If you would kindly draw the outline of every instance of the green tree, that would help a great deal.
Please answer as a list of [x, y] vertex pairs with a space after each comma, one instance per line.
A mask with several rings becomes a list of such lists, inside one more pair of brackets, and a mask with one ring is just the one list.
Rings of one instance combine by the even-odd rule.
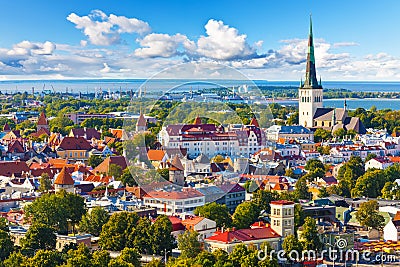
[[381, 195], [381, 192], [386, 182], [384, 172], [381, 170], [372, 170], [367, 172], [363, 175], [357, 179], [355, 187], [351, 190], [351, 195], [354, 197], [359, 197], [363, 196], [367, 197], [376, 198]]
[[39, 180], [40, 185], [39, 187], [39, 191], [42, 192], [46, 192], [52, 188], [52, 183], [50, 178], [48, 174], [46, 173], [42, 173], [41, 178]]
[[321, 249], [323, 244], [322, 243], [319, 238], [319, 236], [315, 219], [314, 219], [310, 217], [306, 217], [304, 223], [302, 227], [302, 232], [300, 236], [300, 237], [303, 241], [303, 246], [305, 250], [317, 250], [317, 251]]
[[139, 220], [139, 216], [135, 213], [131, 212], [121, 212], [112, 214], [107, 223], [103, 225], [102, 230], [100, 234], [99, 245], [102, 249], [112, 250], [115, 251], [119, 251], [126, 247], [129, 239], [131, 239], [130, 235], [133, 233], [136, 225]]
[[54, 232], [54, 229], [41, 223], [33, 223], [29, 228], [21, 242], [23, 248], [31, 250], [44, 249], [54, 249], [56, 244], [56, 236]]
[[249, 228], [249, 226], [257, 220], [259, 216], [260, 210], [258, 206], [255, 203], [251, 202], [243, 202], [237, 206], [235, 211], [233, 215], [233, 225], [240, 229]]
[[301, 205], [301, 204], [296, 203], [294, 206], [294, 224], [295, 228], [297, 228], [304, 224], [305, 217], [303, 209]]
[[132, 177], [131, 170], [133, 168], [138, 168], [136, 167], [130, 166], [123, 170], [122, 175], [117, 179], [120, 180], [124, 185], [125, 186], [137, 186], [137, 183], [133, 176]]
[[286, 236], [283, 242], [282, 247], [284, 250], [286, 254], [286, 256], [289, 260], [289, 258], [291, 251], [297, 251], [298, 255], [301, 257], [302, 254], [301, 253], [303, 250], [303, 246], [301, 242], [293, 235], [288, 235], [290, 236]]
[[287, 121], [287, 125], [298, 125], [299, 123], [299, 112], [297, 111], [293, 113], [292, 113], [288, 119]]
[[285, 176], [289, 177], [294, 178], [295, 176], [294, 172], [292, 168], [287, 168], [285, 171]]
[[4, 231], [9, 232], [9, 228], [8, 225], [9, 223], [7, 219], [3, 217], [0, 217], [0, 230]]
[[3, 263], [4, 267], [26, 267], [26, 266], [28, 262], [28, 258], [25, 256], [19, 251], [18, 252], [14, 252], [10, 254], [10, 255]]
[[185, 232], [179, 235], [177, 239], [178, 243], [178, 247], [180, 251], [181, 249], [181, 256], [187, 258], [194, 258], [200, 253], [201, 249], [201, 245], [199, 241], [198, 240], [199, 233], [195, 231], [185, 231]]
[[316, 129], [316, 130], [314, 134], [314, 141], [318, 143], [324, 140], [326, 141], [327, 140], [332, 138], [331, 132], [328, 130], [323, 129], [321, 128]]
[[253, 198], [252, 200], [257, 206], [260, 210], [263, 210], [268, 213], [270, 212], [270, 202], [279, 199], [279, 193], [272, 191], [262, 190], [260, 189], [253, 193]]
[[309, 188], [307, 184], [307, 180], [305, 176], [304, 176], [300, 178], [299, 178], [296, 183], [295, 186], [294, 195], [295, 195], [297, 199], [310, 199], [311, 197], [311, 193], [309, 192]]
[[1, 230], [0, 231], [0, 260], [3, 261], [9, 256], [14, 249], [14, 244], [8, 232]]
[[91, 260], [92, 260], [92, 256], [89, 249], [84, 243], [80, 243], [77, 249], [76, 250], [72, 250], [72, 249], [68, 251], [68, 257], [66, 267], [92, 267]]
[[319, 188], [319, 190], [318, 197], [321, 198], [325, 198], [330, 196], [330, 195], [326, 187], [323, 187]]
[[113, 177], [117, 180], [120, 179], [120, 178], [122, 174], [122, 167], [116, 164], [110, 164], [108, 172], [108, 175]]
[[342, 128], [340, 128], [338, 129], [333, 132], [333, 136], [335, 137], [342, 138], [346, 135], [346, 130]]
[[69, 221], [73, 225], [79, 222], [85, 212], [86, 212], [84, 200], [81, 196], [70, 193], [66, 193], [65, 191], [61, 191], [55, 194], [44, 194], [37, 198], [29, 205], [24, 207], [27, 216], [32, 216], [33, 223], [42, 223], [51, 227], [62, 233], [67, 233], [68, 225]]
[[106, 224], [110, 217], [107, 211], [101, 207], [95, 207], [89, 212], [87, 214], [83, 215], [81, 220], [79, 226], [80, 231], [84, 232], [89, 233], [95, 236], [99, 236], [102, 228], [104, 224]]
[[110, 263], [111, 259], [109, 252], [104, 250], [97, 250], [93, 252], [92, 257], [91, 263], [93, 267], [108, 267], [109, 261]]
[[157, 171], [161, 176], [162, 177], [166, 180], [169, 180], [169, 169], [167, 168], [163, 168], [161, 169], [157, 169]]
[[339, 180], [337, 188], [340, 195], [347, 197], [351, 197], [351, 191], [355, 186], [357, 179], [365, 173], [364, 164], [361, 158], [357, 156], [357, 157], [352, 156], [349, 161], [343, 164], [340, 168], [338, 172], [338, 176], [337, 179]]
[[216, 222], [217, 227], [230, 227], [232, 223], [232, 219], [228, 209], [226, 205], [218, 204], [216, 202], [212, 202], [204, 205], [205, 206], [200, 206], [195, 209], [194, 212], [195, 215], [200, 216], [207, 218]]
[[363, 226], [375, 229], [382, 230], [385, 221], [383, 216], [379, 214], [378, 210], [379, 208], [378, 202], [375, 200], [371, 200], [360, 204], [359, 208], [355, 214], [356, 216], [357, 221], [359, 222], [361, 226]]
[[216, 156], [212, 158], [212, 162], [219, 163], [221, 163], [225, 158], [221, 155], [216, 155]]
[[99, 164], [103, 162], [103, 160], [101, 156], [97, 155], [91, 155], [88, 159], [88, 165], [92, 167], [92, 168], [96, 168]]
[[109, 265], [110, 267], [123, 266], [141, 267], [140, 260], [141, 256], [137, 250], [133, 248], [127, 248], [127, 247], [122, 250], [120, 255], [115, 259], [111, 260]]
[[196, 256], [194, 264], [195, 265], [206, 267], [211, 267], [215, 266], [215, 260], [216, 262], [215, 256], [211, 253], [207, 251], [202, 251]]
[[147, 267], [165, 267], [165, 264], [159, 259], [155, 258], [153, 259], [148, 263], [144, 266]]
[[62, 265], [64, 262], [63, 258], [60, 252], [51, 250], [43, 250], [41, 249], [36, 252], [33, 257], [28, 259], [28, 264], [25, 266], [30, 267], [54, 267]]
[[164, 255], [165, 251], [170, 252], [175, 246], [175, 239], [171, 234], [173, 229], [172, 228], [172, 224], [168, 217], [164, 215], [160, 215], [155, 221], [152, 225], [150, 229], [151, 237], [150, 235], [151, 245], [154, 254], [160, 255]]
[[395, 182], [386, 182], [381, 192], [382, 194], [382, 198], [390, 200], [399, 200], [400, 198], [400, 186]]
[[267, 256], [264, 259], [258, 262], [258, 266], [261, 267], [279, 267], [278, 261], [276, 257], [270, 257], [270, 252], [272, 251], [272, 247], [271, 246], [268, 242], [265, 242], [261, 244], [261, 250], [266, 254], [263, 256]]
[[54, 118], [53, 119], [49, 121], [49, 124], [51, 132], [57, 132], [62, 134], [63, 135], [67, 135], [69, 132], [69, 130], [68, 126], [73, 126], [74, 124], [72, 120], [68, 118], [61, 115], [61, 116]]
[[144, 218], [140, 218], [138, 222], [134, 231], [133, 236], [132, 246], [138, 249], [141, 253], [145, 254], [149, 254], [152, 252], [151, 241], [151, 237], [152, 233], [150, 232], [151, 226], [151, 222], [149, 218], [143, 217]]
[[304, 168], [306, 169], [304, 170], [312, 171], [318, 168], [325, 169], [325, 167], [323, 163], [318, 159], [311, 159], [309, 160], [308, 160]]

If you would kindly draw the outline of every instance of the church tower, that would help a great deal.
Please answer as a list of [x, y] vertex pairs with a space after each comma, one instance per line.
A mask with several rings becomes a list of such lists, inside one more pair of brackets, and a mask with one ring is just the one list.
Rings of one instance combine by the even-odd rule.
[[318, 84], [316, 73], [314, 51], [312, 24], [311, 15], [310, 17], [310, 29], [308, 41], [307, 63], [306, 66], [306, 74], [304, 83], [301, 82], [299, 89], [299, 124], [305, 127], [309, 128], [315, 126], [313, 122], [313, 118], [317, 108], [323, 108], [323, 90], [321, 82]]

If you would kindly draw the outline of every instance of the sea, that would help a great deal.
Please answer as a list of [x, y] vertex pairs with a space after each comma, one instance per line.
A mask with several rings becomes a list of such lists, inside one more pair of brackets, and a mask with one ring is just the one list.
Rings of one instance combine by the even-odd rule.
[[[31, 93], [32, 91], [39, 92], [48, 91], [46, 92], [91, 93], [101, 91], [115, 92], [118, 91], [127, 92], [131, 90], [134, 92], [139, 92], [149, 95], [159, 96], [167, 92], [179, 92], [209, 88], [223, 87], [232, 88], [244, 88], [252, 86], [278, 86], [297, 87], [299, 82], [295, 81], [239, 80], [219, 80], [209, 79], [205, 80], [191, 79], [154, 79], [150, 80], [142, 79], [76, 79], [72, 80], [6, 80], [0, 81], [0, 93], [5, 93], [26, 92]], [[329, 89], [347, 89], [352, 91], [373, 92], [400, 92], [400, 82], [392, 82], [346, 81], [342, 82], [334, 81], [327, 81], [322, 83], [324, 88]], [[376, 98], [372, 99], [347, 99], [348, 108], [353, 109], [360, 107], [368, 109], [374, 106], [378, 109], [387, 109], [400, 110], [400, 99], [385, 99]], [[344, 99], [324, 99], [324, 106], [329, 107], [343, 107]], [[295, 105], [295, 101], [282, 101], [282, 104]]]

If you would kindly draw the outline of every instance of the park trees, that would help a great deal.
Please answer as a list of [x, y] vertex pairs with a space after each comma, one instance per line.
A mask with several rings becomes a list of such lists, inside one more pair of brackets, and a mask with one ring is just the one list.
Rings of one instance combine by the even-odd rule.
[[232, 219], [228, 209], [226, 205], [218, 204], [214, 202], [210, 202], [212, 203], [207, 203], [206, 205], [197, 207], [194, 211], [194, 214], [200, 216], [207, 218], [216, 222], [217, 227], [230, 227], [232, 223]]
[[383, 216], [379, 214], [378, 209], [379, 211], [379, 206], [377, 201], [375, 200], [371, 200], [361, 204], [359, 208], [355, 214], [357, 219], [361, 226], [363, 226], [375, 229], [382, 230], [385, 221]]
[[252, 202], [243, 202], [237, 206], [235, 211], [233, 215], [233, 225], [240, 229], [248, 228], [248, 227], [258, 219], [260, 211], [259, 207], [254, 203]]

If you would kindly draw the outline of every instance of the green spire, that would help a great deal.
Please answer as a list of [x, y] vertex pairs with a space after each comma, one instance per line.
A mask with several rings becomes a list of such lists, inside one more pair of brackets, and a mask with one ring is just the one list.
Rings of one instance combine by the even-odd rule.
[[321, 85], [319, 84], [318, 83], [316, 75], [315, 63], [314, 48], [313, 40], [312, 23], [312, 19], [310, 14], [310, 28], [308, 42], [307, 58], [306, 75], [304, 86], [310, 88], [321, 88]]

